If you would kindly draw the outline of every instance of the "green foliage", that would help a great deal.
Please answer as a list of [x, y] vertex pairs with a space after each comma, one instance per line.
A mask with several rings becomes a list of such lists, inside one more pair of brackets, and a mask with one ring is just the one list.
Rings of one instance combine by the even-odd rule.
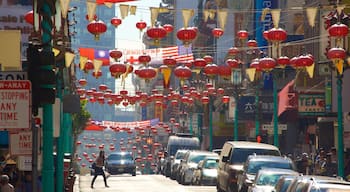
[[74, 137], [77, 137], [84, 129], [87, 123], [90, 119], [91, 118], [91, 114], [86, 110], [86, 106], [88, 101], [86, 100], [81, 100], [80, 103], [81, 101], [80, 109], [80, 113], [73, 114], [72, 117], [73, 122], [72, 123], [73, 129], [73, 133]]

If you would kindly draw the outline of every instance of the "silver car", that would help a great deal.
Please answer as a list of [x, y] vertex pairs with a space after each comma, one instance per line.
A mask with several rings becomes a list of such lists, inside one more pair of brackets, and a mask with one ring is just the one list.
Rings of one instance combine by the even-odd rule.
[[192, 150], [194, 151], [189, 151], [185, 153], [184, 159], [182, 159], [180, 164], [179, 171], [179, 176], [177, 180], [180, 184], [185, 184], [183, 185], [191, 184], [193, 175], [195, 168], [197, 168], [199, 162], [207, 157], [218, 157], [218, 154], [213, 152], [206, 151], [200, 150]]
[[198, 164], [198, 166], [196, 170], [195, 168], [194, 175], [192, 180], [192, 184], [197, 185], [207, 185], [216, 186], [217, 179], [217, 175], [218, 159], [220, 158], [216, 157], [207, 157], [203, 160], [201, 160]]
[[290, 169], [269, 168], [264, 168], [259, 170], [255, 177], [254, 181], [252, 185], [248, 187], [248, 192], [272, 192], [274, 191], [274, 187], [281, 176], [288, 175], [295, 175], [295, 176], [299, 175], [299, 173]]
[[181, 161], [182, 158], [183, 160], [185, 153], [189, 150], [179, 150], [175, 153], [174, 157], [171, 158], [171, 169], [170, 178], [172, 179], [176, 179], [178, 175], [178, 168]]

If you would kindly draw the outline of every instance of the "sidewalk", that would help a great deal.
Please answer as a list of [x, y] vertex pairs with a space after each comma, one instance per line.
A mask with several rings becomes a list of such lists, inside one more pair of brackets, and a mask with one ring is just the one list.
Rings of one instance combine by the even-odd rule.
[[73, 192], [80, 192], [80, 175], [79, 174], [75, 174], [76, 179], [75, 180], [73, 190]]

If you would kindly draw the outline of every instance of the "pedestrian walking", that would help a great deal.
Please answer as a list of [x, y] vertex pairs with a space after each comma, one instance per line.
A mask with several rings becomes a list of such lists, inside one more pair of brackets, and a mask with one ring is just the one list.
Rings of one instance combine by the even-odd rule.
[[105, 153], [104, 151], [100, 151], [99, 155], [96, 159], [92, 168], [94, 169], [94, 176], [91, 183], [91, 188], [93, 188], [94, 183], [98, 175], [102, 175], [104, 180], [105, 186], [106, 187], [110, 187], [107, 184], [107, 179], [103, 168], [105, 160]]
[[0, 182], [1, 185], [0, 190], [2, 192], [14, 192], [15, 190], [13, 185], [9, 183], [9, 176], [7, 175], [1, 175]]

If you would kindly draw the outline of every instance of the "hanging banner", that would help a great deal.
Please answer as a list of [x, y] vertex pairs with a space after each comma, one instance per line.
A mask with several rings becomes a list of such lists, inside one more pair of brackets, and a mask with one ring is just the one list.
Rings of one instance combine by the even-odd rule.
[[120, 122], [106, 121], [102, 121], [102, 126], [117, 127], [122, 128], [124, 127], [129, 128], [140, 127], [151, 126], [156, 125], [159, 121], [159, 119], [157, 118], [155, 119], [142, 121], [126, 122]]

